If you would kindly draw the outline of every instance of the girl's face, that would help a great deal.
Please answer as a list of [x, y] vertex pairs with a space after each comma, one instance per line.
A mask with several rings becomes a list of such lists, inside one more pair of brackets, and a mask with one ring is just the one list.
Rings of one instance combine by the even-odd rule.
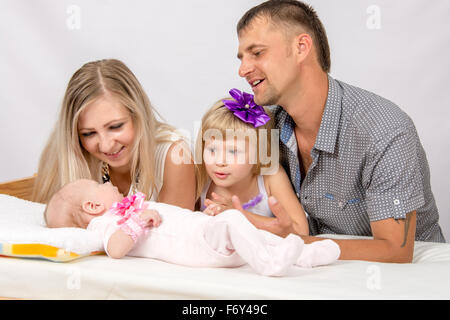
[[90, 103], [80, 114], [78, 121], [78, 132], [82, 146], [93, 156], [100, 160], [105, 162], [112, 168], [122, 170], [130, 170], [130, 164], [132, 156], [132, 149], [135, 137], [135, 132], [132, 118], [129, 112], [118, 100], [109, 94], [106, 94]]
[[203, 159], [208, 176], [211, 178], [215, 185], [222, 187], [230, 187], [253, 175], [253, 169], [255, 165], [254, 157], [249, 156], [254, 152], [249, 146], [249, 142], [245, 139], [237, 139], [235, 138], [226, 140], [210, 139], [205, 141], [205, 145], [203, 153]]

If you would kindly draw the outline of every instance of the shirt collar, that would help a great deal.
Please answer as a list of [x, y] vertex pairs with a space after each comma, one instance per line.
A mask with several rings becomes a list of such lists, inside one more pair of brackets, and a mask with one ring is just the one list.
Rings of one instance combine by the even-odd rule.
[[339, 130], [339, 126], [342, 106], [342, 93], [341, 88], [338, 82], [330, 76], [328, 76], [328, 80], [329, 84], [328, 89], [328, 94], [319, 130], [314, 147], [316, 149], [330, 153], [334, 153], [335, 151], [336, 143]]
[[[319, 130], [314, 147], [316, 149], [330, 153], [334, 153], [335, 149], [339, 126], [342, 104], [342, 90], [338, 82], [330, 76], [328, 74], [328, 94]], [[280, 140], [290, 149], [292, 149], [292, 140], [294, 133], [295, 123], [289, 115], [281, 106], [277, 106], [274, 110], [276, 127], [280, 129]]]

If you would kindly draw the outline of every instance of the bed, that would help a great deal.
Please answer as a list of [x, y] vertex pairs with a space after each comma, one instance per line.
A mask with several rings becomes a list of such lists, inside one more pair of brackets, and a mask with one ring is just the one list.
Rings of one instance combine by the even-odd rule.
[[[338, 261], [330, 265], [308, 269], [293, 266], [286, 277], [266, 277], [258, 275], [247, 265], [237, 268], [189, 268], [152, 259], [128, 257], [117, 260], [109, 258], [99, 250], [99, 244], [94, 240], [84, 239], [84, 243], [73, 243], [71, 232], [78, 238], [83, 230], [63, 230], [64, 236], [52, 234], [54, 239], [50, 241], [36, 237], [33, 230], [38, 229], [41, 234], [45, 233], [42, 216], [44, 205], [29, 201], [34, 177], [27, 178], [0, 184], [0, 297], [12, 299], [106, 299], [230, 300], [251, 299], [265, 300], [322, 299], [450, 299], [450, 244], [415, 242], [413, 264], [392, 264], [361, 261]], [[351, 238], [344, 235], [322, 235], [331, 238]]]

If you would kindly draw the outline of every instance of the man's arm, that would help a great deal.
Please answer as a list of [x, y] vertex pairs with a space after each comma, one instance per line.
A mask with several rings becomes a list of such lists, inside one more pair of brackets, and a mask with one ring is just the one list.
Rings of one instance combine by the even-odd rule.
[[[415, 235], [416, 223], [416, 211], [407, 214], [405, 219], [396, 220], [392, 218], [373, 222], [371, 224], [373, 239], [333, 239], [339, 246], [341, 250], [340, 260], [360, 260], [397, 263], [408, 263], [412, 262], [413, 256]], [[304, 236], [303, 240], [308, 243], [324, 239], [320, 237]]]
[[[384, 262], [399, 263], [408, 263], [412, 262], [413, 256], [416, 225], [416, 211], [406, 214], [406, 218], [397, 220], [392, 218], [373, 222], [371, 224], [373, 239], [331, 239], [339, 245], [341, 251], [340, 260], [360, 260]], [[284, 230], [292, 230], [291, 222], [287, 213], [279, 203], [270, 203], [272, 211], [276, 217], [269, 223], [261, 224], [256, 227], [284, 236]], [[301, 236], [306, 243], [323, 240], [324, 238], [320, 237], [306, 236]]]

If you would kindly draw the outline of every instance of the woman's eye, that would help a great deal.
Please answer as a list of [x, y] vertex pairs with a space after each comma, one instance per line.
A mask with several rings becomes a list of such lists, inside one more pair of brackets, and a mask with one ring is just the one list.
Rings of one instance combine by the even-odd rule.
[[123, 123], [121, 123], [116, 125], [110, 126], [110, 130], [111, 128], [112, 130], [121, 128], [123, 125]]
[[85, 137], [89, 137], [93, 135], [95, 132], [83, 132], [85, 133], [81, 133], [81, 136]]

